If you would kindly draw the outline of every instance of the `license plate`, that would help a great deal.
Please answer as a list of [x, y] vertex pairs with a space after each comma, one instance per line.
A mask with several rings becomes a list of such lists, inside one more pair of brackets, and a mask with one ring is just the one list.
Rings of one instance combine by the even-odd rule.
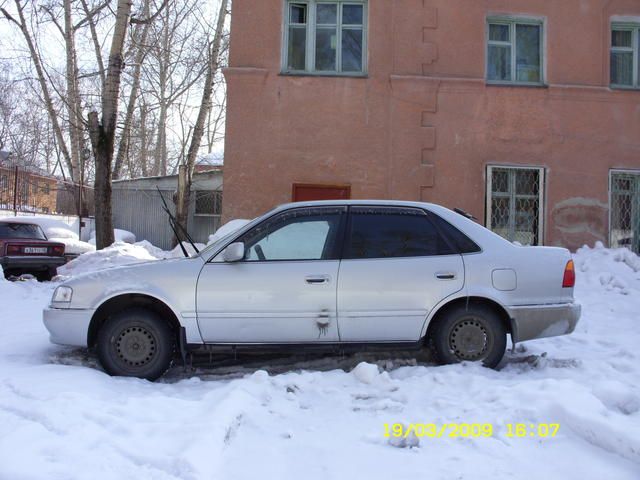
[[24, 253], [27, 254], [46, 254], [47, 252], [47, 247], [24, 247]]

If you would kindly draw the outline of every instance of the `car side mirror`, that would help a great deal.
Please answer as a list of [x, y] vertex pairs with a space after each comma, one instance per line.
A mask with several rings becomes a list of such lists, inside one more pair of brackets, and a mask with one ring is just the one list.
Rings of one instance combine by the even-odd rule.
[[226, 247], [223, 253], [223, 260], [230, 263], [233, 262], [237, 262], [244, 259], [245, 251], [244, 242], [236, 242], [231, 244]]

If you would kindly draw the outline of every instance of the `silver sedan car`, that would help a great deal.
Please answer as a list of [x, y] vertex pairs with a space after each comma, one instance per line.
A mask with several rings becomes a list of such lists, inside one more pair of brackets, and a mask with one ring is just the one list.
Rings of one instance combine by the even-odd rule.
[[94, 348], [103, 367], [110, 374], [155, 379], [164, 373], [174, 359], [200, 351], [232, 353], [281, 349], [348, 351], [377, 347], [402, 350], [430, 348], [441, 363], [476, 361], [495, 368], [504, 356], [508, 334], [513, 343], [572, 333], [580, 316], [580, 306], [573, 301], [574, 268], [569, 251], [561, 248], [516, 246], [464, 216], [435, 204], [393, 201], [350, 201], [297, 202], [280, 206], [207, 247], [196, 257], [158, 261], [115, 268], [72, 278], [56, 288], [50, 306], [44, 312], [44, 322], [54, 343]]

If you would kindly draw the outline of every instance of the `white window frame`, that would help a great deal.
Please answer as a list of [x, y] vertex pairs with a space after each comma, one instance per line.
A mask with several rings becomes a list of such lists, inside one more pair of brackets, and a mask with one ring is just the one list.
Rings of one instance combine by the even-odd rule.
[[[610, 30], [610, 35], [609, 40], [610, 44], [609, 67], [610, 71], [609, 78], [611, 88], [620, 89], [640, 89], [640, 76], [639, 72], [640, 60], [640, 47], [639, 43], [640, 35], [640, 24], [632, 22], [612, 22]], [[627, 53], [631, 52], [633, 56], [632, 77], [632, 85], [616, 84], [612, 83], [611, 78], [611, 59], [614, 52], [623, 53]], [[626, 31], [632, 31], [632, 43], [631, 47], [614, 47], [612, 43], [613, 30]]]
[[[487, 84], [498, 85], [544, 86], [546, 83], [546, 28], [544, 18], [512, 16], [493, 15], [487, 17], [486, 21], [485, 36], [485, 80]], [[540, 27], [540, 82], [525, 82], [517, 80], [517, 61], [516, 29], [516, 25], [534, 25]], [[510, 46], [511, 50], [511, 80], [495, 80], [489, 79], [489, 48], [491, 45], [496, 46]], [[509, 42], [490, 40], [490, 24], [497, 24], [509, 26], [510, 36]]]
[[[283, 42], [281, 56], [282, 61], [281, 68], [281, 74], [298, 75], [332, 76], [367, 77], [368, 59], [368, 0], [285, 0], [283, 16]], [[319, 71], [315, 70], [316, 22], [316, 5], [326, 4], [350, 5], [359, 5], [363, 7], [362, 42], [362, 70], [355, 72], [342, 72], [342, 29], [350, 26], [342, 24], [342, 8], [338, 8], [336, 31], [337, 29], [336, 66], [336, 71]], [[305, 70], [289, 70], [288, 65], [289, 35], [290, 20], [290, 4], [307, 4]]]
[[537, 170], [539, 175], [539, 182], [538, 205], [539, 209], [538, 216], [538, 230], [537, 235], [538, 241], [537, 246], [544, 245], [545, 212], [546, 210], [545, 202], [546, 194], [546, 171], [545, 167], [533, 166], [495, 164], [487, 165], [486, 171], [485, 228], [492, 230], [491, 220], [492, 196], [493, 192], [492, 187], [492, 181], [493, 169], [526, 170]]

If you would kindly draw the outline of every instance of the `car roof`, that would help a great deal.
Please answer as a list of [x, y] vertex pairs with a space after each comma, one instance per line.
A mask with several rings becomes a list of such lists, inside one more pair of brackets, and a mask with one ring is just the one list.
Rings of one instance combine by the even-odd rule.
[[323, 200], [313, 201], [293, 202], [282, 204], [277, 207], [278, 210], [296, 207], [330, 206], [348, 206], [352, 205], [363, 206], [391, 206], [426, 207], [438, 207], [434, 204], [424, 202], [393, 200], [365, 199], [359, 200], [355, 199], [343, 200], [337, 199], [335, 200]]

